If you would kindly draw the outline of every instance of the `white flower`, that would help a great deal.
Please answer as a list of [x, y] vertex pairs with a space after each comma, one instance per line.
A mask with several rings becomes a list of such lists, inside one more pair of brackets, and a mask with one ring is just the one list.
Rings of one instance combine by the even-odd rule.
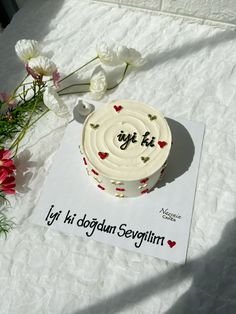
[[112, 48], [113, 47], [109, 47], [105, 42], [99, 42], [101, 43], [97, 44], [96, 51], [97, 49], [97, 54], [100, 60], [103, 64], [113, 66], [117, 64], [117, 59], [116, 54]]
[[63, 101], [60, 98], [55, 89], [51, 87], [47, 87], [44, 92], [43, 97], [44, 104], [52, 111], [58, 116], [63, 118], [67, 118], [69, 115], [68, 109], [67, 108]]
[[23, 40], [18, 40], [15, 46], [15, 50], [17, 55], [22, 61], [26, 63], [28, 61], [32, 58], [39, 56], [40, 52], [39, 44], [37, 41], [33, 40], [21, 39]]
[[94, 71], [90, 80], [90, 95], [92, 99], [98, 100], [102, 98], [105, 93], [107, 89], [107, 83], [106, 74], [104, 70], [101, 66], [98, 66]]
[[28, 66], [37, 74], [41, 76], [51, 76], [57, 69], [57, 68], [53, 61], [52, 61], [48, 58], [44, 56], [38, 56], [38, 57], [30, 59], [28, 63]]
[[125, 46], [118, 46], [117, 49], [117, 58], [118, 58], [120, 62], [129, 64], [136, 67], [142, 66], [144, 64], [144, 60], [141, 55], [138, 51], [132, 48], [129, 48]]

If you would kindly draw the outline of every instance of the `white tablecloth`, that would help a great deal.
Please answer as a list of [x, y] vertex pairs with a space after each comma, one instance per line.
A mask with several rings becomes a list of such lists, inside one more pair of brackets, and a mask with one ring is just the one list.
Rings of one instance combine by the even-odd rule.
[[[33, 38], [42, 42], [45, 50], [63, 73], [68, 73], [94, 56], [97, 39], [101, 37], [109, 38], [140, 50], [147, 58], [148, 62], [142, 69], [130, 71], [124, 82], [116, 89], [105, 97], [104, 101], [114, 98], [134, 98], [157, 106], [166, 116], [179, 117], [205, 122], [206, 129], [192, 224], [187, 265], [178, 266], [153, 258], [72, 236], [68, 236], [52, 230], [30, 224], [28, 218], [33, 210], [64, 130], [63, 122], [50, 113], [25, 137], [17, 162], [18, 172], [17, 180], [19, 193], [11, 199], [10, 216], [15, 218], [17, 224], [6, 240], [0, 238], [0, 313], [7, 314], [64, 313], [68, 314], [87, 313], [166, 313], [170, 314], [215, 313], [234, 313], [236, 306], [236, 221], [235, 217], [236, 193], [235, 143], [236, 133], [236, 32], [230, 31], [139, 11], [76, 0], [31, 0], [18, 12], [0, 38], [0, 90], [9, 90], [15, 87], [23, 74], [23, 66], [15, 55], [14, 46], [17, 40], [23, 38]], [[73, 96], [65, 100], [71, 111], [77, 97]]]

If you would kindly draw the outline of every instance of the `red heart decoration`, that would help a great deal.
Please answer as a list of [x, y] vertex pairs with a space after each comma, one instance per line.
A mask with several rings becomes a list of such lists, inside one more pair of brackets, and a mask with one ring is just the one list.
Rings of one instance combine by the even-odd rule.
[[95, 175], [99, 175], [98, 172], [97, 173], [94, 169], [91, 170]]
[[98, 186], [97, 184], [98, 188], [100, 188], [101, 190], [105, 190], [105, 188], [99, 184]]
[[167, 243], [170, 247], [171, 248], [175, 246], [176, 244], [176, 242], [174, 241], [168, 240]]
[[106, 152], [98, 152], [99, 157], [102, 159], [103, 159], [107, 158], [109, 154]]
[[114, 105], [113, 107], [117, 113], [118, 112], [123, 108], [121, 105], [120, 105]]
[[158, 141], [158, 146], [159, 144], [160, 148], [162, 148], [167, 145], [167, 142], [163, 141]]
[[150, 178], [145, 178], [141, 180], [140, 179], [140, 183], [141, 183], [145, 184], [149, 179]]
[[116, 188], [117, 191], [125, 191], [125, 189], [123, 188]]
[[85, 165], [87, 165], [87, 162], [85, 157], [83, 157], [84, 166]]

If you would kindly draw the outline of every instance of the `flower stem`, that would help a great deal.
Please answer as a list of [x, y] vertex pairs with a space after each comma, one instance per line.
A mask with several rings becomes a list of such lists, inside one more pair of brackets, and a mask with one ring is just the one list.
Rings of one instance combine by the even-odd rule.
[[64, 79], [59, 80], [59, 83], [63, 81], [74, 74], [75, 73], [83, 68], [97, 59], [98, 59], [98, 56], [96, 56], [96, 57], [92, 59], [80, 67], [69, 74], [63, 78]]
[[23, 79], [17, 86], [14, 90], [12, 94], [12, 98], [16, 97], [15, 96], [15, 94], [20, 87], [22, 85], [29, 75], [28, 73]]
[[73, 94], [80, 94], [88, 92], [89, 91], [78, 91], [76, 92], [70, 92], [59, 94], [57, 95], [61, 96]]
[[10, 151], [11, 150], [15, 147], [16, 147], [14, 155], [14, 157], [17, 153], [20, 141], [22, 140], [26, 132], [30, 125], [30, 122], [35, 111], [38, 103], [38, 100], [40, 99], [36, 98], [35, 101], [33, 108], [27, 121], [25, 124], [25, 125], [10, 147]]
[[66, 87], [58, 91], [59, 94], [60, 92], [65, 90], [71, 87], [78, 86], [87, 86], [91, 84], [89, 83], [76, 83], [78, 84], [73, 84]]
[[124, 79], [127, 72], [127, 70], [129, 66], [129, 65], [127, 62], [122, 76], [122, 77], [119, 82], [114, 85], [114, 86], [107, 88], [107, 90], [111, 90], [115, 88], [120, 85], [120, 84]]
[[37, 117], [37, 119], [35, 119], [32, 123], [28, 125], [28, 128], [30, 128], [39, 120], [47, 113], [51, 110], [48, 109], [48, 107], [42, 114]]

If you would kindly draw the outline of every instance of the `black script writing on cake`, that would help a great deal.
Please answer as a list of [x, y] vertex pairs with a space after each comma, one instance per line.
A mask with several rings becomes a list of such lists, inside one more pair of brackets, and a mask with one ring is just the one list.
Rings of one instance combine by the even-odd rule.
[[[136, 143], [137, 141], [137, 134], [135, 131], [133, 134], [131, 133], [126, 134], [122, 129], [119, 134], [117, 136], [119, 142], [124, 142], [120, 147], [120, 149], [125, 150], [131, 142], [132, 143]], [[142, 135], [141, 147], [145, 145], [147, 148], [148, 146], [153, 147], [155, 146], [154, 141], [155, 143], [155, 137], [149, 137], [150, 133], [149, 131], [146, 131], [144, 135]]]
[[131, 143], [129, 142], [135, 143], [137, 142], [136, 138], [137, 134], [135, 131], [133, 134], [128, 133], [130, 134], [125, 134], [123, 130], [121, 130], [120, 134], [117, 135], [118, 139], [118, 141], [123, 142], [121, 141], [125, 142], [120, 146], [120, 149], [125, 150], [128, 146]]
[[155, 141], [155, 137], [152, 137], [151, 140], [147, 137], [150, 135], [150, 132], [147, 131], [143, 136], [143, 138], [141, 143], [142, 147], [144, 145], [146, 145], [146, 147], [150, 146], [153, 147], [155, 146], [154, 141]]

